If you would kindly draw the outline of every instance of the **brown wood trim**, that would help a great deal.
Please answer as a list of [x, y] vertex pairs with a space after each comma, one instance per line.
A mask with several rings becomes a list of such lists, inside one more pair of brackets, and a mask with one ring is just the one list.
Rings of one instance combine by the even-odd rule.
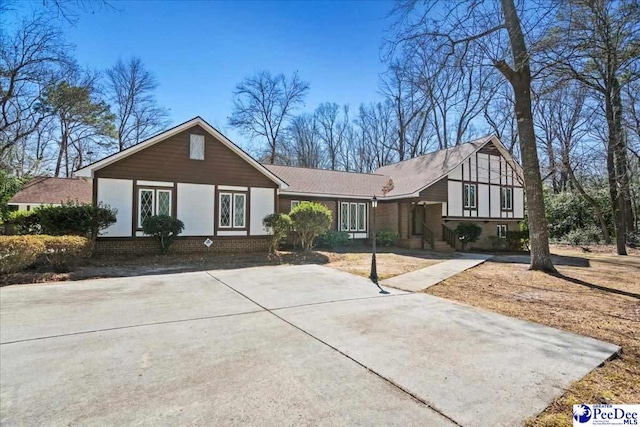
[[[250, 213], [249, 209], [250, 201], [249, 189], [240, 191], [230, 190], [220, 190], [216, 184], [215, 191], [214, 223], [214, 235], [216, 238], [221, 237], [249, 237], [249, 219]], [[219, 227], [220, 198], [219, 193], [240, 194], [245, 194], [245, 227]], [[219, 236], [216, 234], [220, 231], [247, 231], [248, 235], [246, 236]], [[233, 225], [233, 218], [231, 218], [231, 222]], [[233, 202], [233, 196], [232, 198], [232, 204]]]
[[477, 217], [463, 217], [457, 216], [451, 217], [447, 216], [442, 219], [446, 221], [468, 220], [473, 219], [473, 220], [492, 221], [504, 221], [508, 219], [509, 220], [513, 222], [520, 222], [524, 220], [524, 218], [507, 218]]
[[[138, 223], [138, 195], [140, 189], [159, 190], [171, 190], [171, 204], [172, 202], [171, 210], [173, 218], [177, 218], [177, 182], [173, 182], [173, 187], [144, 185], [138, 185], [138, 180], [133, 180], [133, 200], [134, 204], [132, 210], [133, 214], [132, 223], [132, 236], [137, 231], [141, 231], [142, 227]], [[154, 195], [154, 214], [155, 212], [155, 204], [157, 195]]]

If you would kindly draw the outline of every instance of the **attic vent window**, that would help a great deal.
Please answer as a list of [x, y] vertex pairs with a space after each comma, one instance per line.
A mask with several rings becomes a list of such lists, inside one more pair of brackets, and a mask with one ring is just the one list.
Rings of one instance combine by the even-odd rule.
[[204, 160], [204, 141], [205, 143], [204, 135], [200, 135], [190, 134], [190, 159], [197, 160]]

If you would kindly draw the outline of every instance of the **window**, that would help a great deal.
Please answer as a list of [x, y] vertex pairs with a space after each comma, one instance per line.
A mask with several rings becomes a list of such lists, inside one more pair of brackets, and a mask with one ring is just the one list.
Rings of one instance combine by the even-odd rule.
[[138, 198], [138, 227], [142, 227], [143, 220], [154, 215], [172, 215], [172, 190], [162, 189], [139, 189]]
[[354, 232], [359, 231], [366, 231], [367, 227], [366, 203], [353, 203], [341, 202], [341, 230]]
[[357, 204], [355, 203], [351, 203], [350, 206], [350, 223], [349, 221], [350, 227], [350, 231], [357, 231]]
[[366, 231], [366, 206], [364, 203], [360, 203], [359, 205], [358, 203], [358, 230], [361, 231]]
[[291, 201], [290, 210], [292, 210], [300, 204], [300, 201], [297, 200], [293, 200]]
[[505, 187], [501, 188], [501, 206], [502, 210], [512, 210], [513, 208], [513, 189], [509, 187]]
[[204, 135], [200, 135], [190, 134], [190, 159], [197, 160], [204, 160], [204, 146], [205, 140]]
[[497, 225], [497, 236], [500, 238], [506, 238], [507, 230], [507, 225]]
[[234, 194], [234, 209], [233, 207], [234, 217], [233, 226], [237, 228], [245, 228], [245, 218], [246, 194]]
[[464, 195], [463, 193], [464, 201], [464, 208], [476, 208], [476, 184], [464, 184]]
[[348, 231], [349, 229], [349, 203], [341, 203], [341, 230], [344, 231]]
[[246, 194], [242, 193], [220, 193], [219, 198], [219, 228], [244, 228], [246, 221]]

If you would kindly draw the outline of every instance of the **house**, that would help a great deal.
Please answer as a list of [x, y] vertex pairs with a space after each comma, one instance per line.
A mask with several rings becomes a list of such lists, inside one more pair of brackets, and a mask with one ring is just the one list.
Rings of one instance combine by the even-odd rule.
[[301, 201], [319, 201], [333, 212], [333, 229], [347, 232], [352, 239], [368, 239], [371, 233], [371, 199], [375, 195], [379, 201], [376, 211], [376, 229], [398, 231], [401, 245], [409, 248], [428, 247], [443, 248], [456, 243], [450, 230], [463, 221], [471, 221], [481, 225], [485, 239], [478, 245], [489, 244], [487, 236], [505, 236], [507, 230], [517, 229], [524, 218], [524, 197], [520, 167], [496, 137], [490, 136], [451, 148], [383, 167], [371, 174], [261, 164], [198, 116], [143, 142], [78, 170], [76, 176], [91, 179], [93, 202], [107, 204], [117, 209], [117, 222], [108, 228], [99, 239], [98, 250], [137, 253], [155, 250], [156, 243], [142, 234], [141, 223], [148, 215], [171, 214], [184, 222], [185, 229], [174, 245], [176, 251], [208, 250], [217, 252], [267, 250], [269, 237], [261, 222], [264, 216], [276, 212], [288, 212]]
[[24, 210], [28, 211], [35, 207], [43, 205], [52, 205], [57, 206], [67, 202], [86, 203], [92, 203], [92, 186], [90, 181], [84, 179], [70, 178], [38, 177], [30, 181], [7, 202], [11, 210]]

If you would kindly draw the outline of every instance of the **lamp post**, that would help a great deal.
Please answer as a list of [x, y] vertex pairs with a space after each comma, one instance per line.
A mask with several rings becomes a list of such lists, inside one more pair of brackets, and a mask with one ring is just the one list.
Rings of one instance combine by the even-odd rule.
[[372, 214], [372, 227], [371, 225], [373, 239], [372, 244], [372, 258], [370, 276], [371, 281], [380, 289], [380, 294], [388, 294], [389, 292], [382, 289], [378, 282], [379, 279], [377, 274], [376, 255], [376, 228], [375, 221], [376, 217], [375, 214], [377, 206], [377, 198], [375, 194], [371, 200]]

